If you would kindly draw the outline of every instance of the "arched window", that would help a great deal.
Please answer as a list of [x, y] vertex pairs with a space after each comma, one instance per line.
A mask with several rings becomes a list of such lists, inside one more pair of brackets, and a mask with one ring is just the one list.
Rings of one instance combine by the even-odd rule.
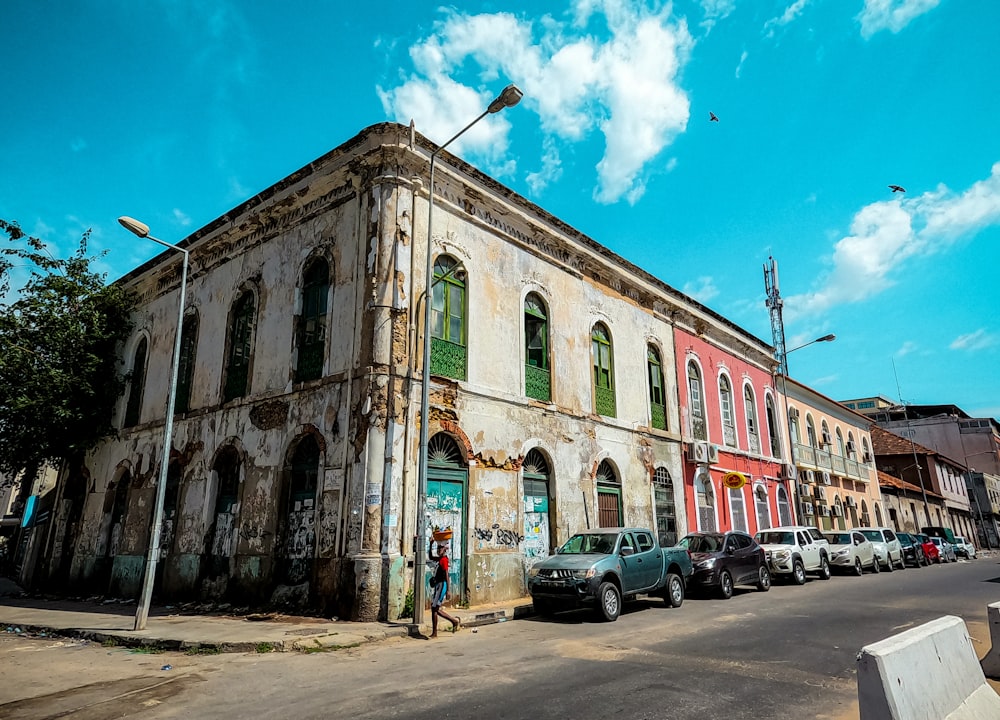
[[663, 430], [667, 429], [666, 415], [665, 386], [663, 368], [657, 348], [650, 344], [647, 348], [647, 365], [649, 388], [651, 427]]
[[466, 275], [464, 269], [450, 256], [439, 256], [435, 262], [432, 292], [431, 373], [459, 380], [465, 380], [467, 375], [466, 316]]
[[710, 475], [707, 471], [700, 471], [696, 473], [694, 481], [696, 494], [698, 513], [699, 531], [716, 531], [716, 522], [714, 500], [714, 492]]
[[525, 558], [531, 562], [542, 559], [550, 554], [553, 542], [551, 531], [550, 515], [553, 508], [550, 502], [550, 483], [551, 471], [545, 456], [537, 449], [532, 449], [526, 454], [522, 467], [524, 515], [524, 538], [523, 545]]
[[873, 503], [876, 521], [876, 525], [880, 527], [884, 526], [882, 512], [880, 507], [878, 503]]
[[801, 444], [801, 431], [799, 421], [799, 411], [795, 408], [790, 408], [788, 412], [788, 419], [790, 432], [794, 443]]
[[867, 437], [862, 437], [862, 462], [869, 464], [873, 463], [873, 458], [871, 454]]
[[190, 408], [190, 398], [196, 355], [196, 350], [198, 338], [198, 318], [196, 314], [189, 314], [184, 320], [182, 327], [181, 342], [175, 400], [175, 413], [186, 413]]
[[821, 420], [821, 429], [820, 446], [825, 448], [827, 452], [831, 451], [833, 441], [826, 420]]
[[771, 527], [769, 501], [766, 487], [762, 484], [757, 484], [753, 490], [758, 530], [767, 529]]
[[142, 400], [146, 371], [146, 362], [148, 342], [143, 336], [139, 341], [134, 352], [131, 375], [131, 379], [123, 423], [123, 427], [131, 427], [137, 425], [140, 419]]
[[737, 440], [733, 407], [733, 395], [730, 382], [727, 376], [721, 375], [719, 379], [719, 389], [723, 436], [725, 444], [733, 447], [737, 446]]
[[206, 571], [208, 577], [217, 577], [229, 575], [231, 557], [235, 554], [237, 533], [236, 518], [238, 505], [241, 462], [238, 451], [231, 445], [227, 445], [218, 453], [212, 468], [215, 474], [217, 483], [212, 524], [208, 534], [208, 567]]
[[316, 379], [322, 376], [325, 354], [326, 341], [327, 309], [329, 290], [329, 264], [322, 258], [315, 258], [305, 269], [302, 279], [301, 313], [298, 320], [297, 337], [298, 351], [295, 380], [301, 382]]
[[834, 514], [836, 517], [836, 521], [837, 529], [842, 531], [846, 529], [846, 516], [842, 499], [841, 499], [839, 495], [835, 497], [834, 508]]
[[248, 390], [255, 314], [255, 301], [253, 293], [246, 289], [235, 302], [231, 315], [229, 329], [229, 350], [226, 369], [226, 378], [224, 388], [224, 402], [246, 395]]
[[744, 385], [744, 403], [749, 449], [755, 453], [760, 453], [761, 449], [757, 419], [754, 393], [750, 384]]
[[688, 398], [692, 436], [699, 440], [708, 440], [704, 403], [704, 395], [700, 371], [696, 363], [691, 361], [687, 364], [688, 384]]
[[776, 413], [772, 397], [769, 395], [765, 395], [765, 405], [768, 435], [771, 457], [777, 458], [781, 457], [781, 450], [777, 424], [776, 419]]
[[870, 526], [870, 519], [868, 507], [866, 500], [862, 499], [861, 504], [861, 526]]
[[167, 555], [173, 553], [173, 546], [180, 517], [179, 513], [180, 507], [180, 490], [182, 475], [182, 465], [175, 461], [169, 464], [165, 489], [161, 527], [160, 547], [163, 554]]
[[812, 416], [808, 414], [806, 416], [806, 424], [807, 438], [809, 446], [813, 448], [818, 448], [816, 430]]
[[843, 436], [841, 429], [838, 426], [835, 430], [836, 439], [838, 454], [843, 457], [846, 457], [846, 449]]
[[779, 521], [782, 526], [788, 526], [792, 524], [792, 519], [787, 492], [784, 487], [779, 485], [777, 489], [777, 504], [779, 517]]
[[857, 449], [853, 433], [849, 431], [848, 436], [846, 447], [846, 452], [848, 457], [852, 460], [857, 460]]
[[657, 467], [653, 474], [653, 483], [657, 536], [661, 546], [671, 546], [676, 544], [677, 538], [676, 517], [673, 482], [668, 470], [662, 467]]
[[614, 387], [612, 344], [610, 334], [606, 326], [602, 323], [596, 323], [592, 330], [592, 353], [594, 396], [594, 411], [599, 414], [610, 417], [616, 417], [616, 403]]
[[619, 527], [623, 525], [622, 511], [621, 482], [612, 464], [605, 460], [600, 463], [597, 472], [596, 479], [598, 495], [598, 527]]
[[545, 304], [537, 293], [529, 293], [525, 299], [524, 308], [525, 358], [525, 394], [529, 397], [546, 402], [551, 399], [551, 380], [549, 368], [549, 347], [547, 313]]
[[304, 435], [298, 443], [291, 458], [288, 478], [283, 533], [284, 582], [291, 586], [311, 580], [316, 541], [315, 510], [321, 449], [313, 435]]
[[[104, 545], [104, 557], [112, 558], [118, 555], [121, 549], [127, 517], [128, 507], [128, 492], [131, 481], [131, 473], [125, 468], [113, 486], [108, 488], [105, 507], [109, 516]], [[108, 503], [110, 499], [110, 507]]]
[[744, 532], [748, 532], [748, 528], [743, 489], [734, 489], [730, 488], [729, 493], [730, 505], [732, 517], [732, 526], [734, 530], [738, 530]]

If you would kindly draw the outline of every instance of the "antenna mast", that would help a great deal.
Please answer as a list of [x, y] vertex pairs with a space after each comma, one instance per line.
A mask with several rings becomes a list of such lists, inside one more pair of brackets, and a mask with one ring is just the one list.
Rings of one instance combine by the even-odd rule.
[[785, 377], [788, 372], [786, 354], [786, 347], [782, 313], [783, 302], [780, 296], [777, 263], [770, 255], [768, 263], [764, 265], [764, 278], [766, 294], [766, 305], [770, 313], [772, 340], [779, 363], [777, 372]]

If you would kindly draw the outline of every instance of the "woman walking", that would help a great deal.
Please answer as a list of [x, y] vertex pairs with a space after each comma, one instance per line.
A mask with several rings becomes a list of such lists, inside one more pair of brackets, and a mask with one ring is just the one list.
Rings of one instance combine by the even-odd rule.
[[428, 555], [431, 561], [437, 563], [436, 569], [430, 581], [431, 587], [431, 600], [432, 630], [431, 639], [437, 638], [439, 616], [443, 617], [451, 622], [454, 632], [461, 628], [461, 620], [451, 615], [441, 607], [447, 596], [449, 563], [447, 542], [438, 544], [437, 554], [434, 553], [434, 541], [430, 542], [428, 550]]

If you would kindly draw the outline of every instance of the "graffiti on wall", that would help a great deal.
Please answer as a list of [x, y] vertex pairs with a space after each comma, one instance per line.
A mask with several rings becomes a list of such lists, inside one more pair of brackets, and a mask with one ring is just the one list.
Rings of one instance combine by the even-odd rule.
[[476, 540], [484, 542], [492, 542], [496, 545], [502, 547], [515, 547], [525, 539], [524, 535], [520, 535], [516, 531], [503, 528], [495, 522], [490, 528], [474, 528], [474, 532]]

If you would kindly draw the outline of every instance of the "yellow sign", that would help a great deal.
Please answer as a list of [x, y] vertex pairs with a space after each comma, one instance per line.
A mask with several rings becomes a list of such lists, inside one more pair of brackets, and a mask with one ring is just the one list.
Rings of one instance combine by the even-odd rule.
[[725, 474], [722, 479], [723, 484], [730, 489], [741, 489], [746, 484], [747, 480], [746, 476], [741, 473], [733, 471]]

